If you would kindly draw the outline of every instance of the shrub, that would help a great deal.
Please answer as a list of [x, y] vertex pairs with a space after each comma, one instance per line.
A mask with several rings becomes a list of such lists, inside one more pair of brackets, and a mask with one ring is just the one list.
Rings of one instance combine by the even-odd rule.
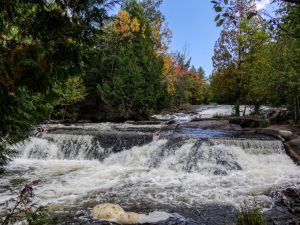
[[253, 206], [255, 207], [250, 207], [245, 204], [241, 207], [241, 210], [237, 217], [236, 221], [237, 225], [266, 225], [266, 219], [263, 213], [261, 208], [257, 205]]
[[7, 203], [11, 203], [11, 207], [9, 207], [7, 212], [4, 218], [0, 218], [0, 225], [5, 225], [14, 224], [20, 222], [23, 224], [32, 225], [45, 225], [49, 223], [48, 213], [47, 212], [47, 208], [42, 206], [38, 206], [34, 204], [32, 200], [34, 196], [33, 190], [33, 186], [38, 184], [42, 181], [36, 180], [31, 183], [26, 185], [20, 192], [17, 198], [11, 200]]

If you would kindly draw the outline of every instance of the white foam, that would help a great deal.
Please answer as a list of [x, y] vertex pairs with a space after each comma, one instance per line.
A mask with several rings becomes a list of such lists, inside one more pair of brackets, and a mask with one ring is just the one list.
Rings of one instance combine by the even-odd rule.
[[[218, 105], [216, 106], [212, 106], [205, 108], [205, 106], [202, 110], [201, 106], [198, 110], [198, 114], [200, 118], [204, 118], [209, 119], [214, 117], [215, 116], [229, 116], [233, 114], [233, 106], [231, 105]], [[249, 111], [249, 109], [247, 112], [248, 115]]]
[[153, 212], [152, 212], [148, 214], [140, 214], [139, 221], [139, 223], [156, 223], [162, 221], [164, 221], [173, 216], [172, 215], [172, 214], [167, 213], [165, 212], [159, 211], [155, 211]]
[[[159, 140], [146, 145], [111, 155], [102, 162], [95, 160], [43, 160], [18, 158], [7, 168], [9, 172], [21, 171], [22, 177], [27, 180], [42, 179], [46, 181], [38, 185], [35, 191], [37, 198], [41, 204], [65, 204], [69, 205], [81, 203], [88, 201], [83, 199], [94, 199], [98, 201], [121, 201], [124, 206], [137, 203], [172, 205], [194, 207], [211, 203], [224, 204], [232, 204], [236, 206], [256, 196], [258, 200], [271, 201], [269, 197], [265, 195], [270, 189], [282, 188], [288, 186], [299, 185], [300, 175], [299, 169], [284, 152], [270, 151], [267, 155], [263, 152], [248, 152], [239, 146], [219, 144], [214, 145], [202, 144], [199, 148], [195, 148], [196, 140], [191, 139], [184, 142], [180, 147], [166, 148], [167, 140]], [[0, 194], [0, 204], [12, 195], [6, 192]], [[17, 178], [13, 176], [5, 178], [11, 180]], [[237, 169], [236, 165], [240, 165], [241, 169]], [[219, 173], [218, 171], [225, 172], [226, 174]]]
[[[174, 120], [180, 122], [187, 122], [193, 120], [191, 119], [199, 118], [210, 119], [215, 117], [216, 116], [230, 116], [234, 114], [234, 106], [232, 105], [200, 105], [195, 111], [194, 113], [183, 113], [165, 114], [161, 114], [153, 115], [154, 118], [165, 121], [166, 120]], [[249, 115], [254, 112], [254, 107], [252, 106], [248, 106], [247, 105], [246, 110], [244, 105], [240, 105], [240, 115], [243, 115], [244, 111], [245, 110], [245, 114], [245, 115]], [[283, 108], [275, 108], [267, 106], [263, 106], [259, 109], [263, 112], [267, 111], [271, 109], [278, 110], [285, 109]]]
[[79, 129], [97, 131], [110, 131], [118, 129], [138, 128], [142, 129], [143, 128], [160, 128], [161, 125], [159, 124], [146, 124], [118, 123], [111, 123], [109, 122], [105, 123], [82, 123], [66, 125], [64, 124], [55, 124], [43, 125], [51, 129]]
[[173, 114], [157, 114], [152, 116], [152, 117], [157, 119], [160, 120], [167, 121], [174, 120], [180, 122], [187, 122], [197, 117], [197, 114], [190, 114], [180, 113], [177, 113]]

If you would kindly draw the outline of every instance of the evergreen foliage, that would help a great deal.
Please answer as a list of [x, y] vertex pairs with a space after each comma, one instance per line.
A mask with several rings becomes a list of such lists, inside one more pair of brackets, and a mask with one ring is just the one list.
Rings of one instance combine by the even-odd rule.
[[152, 28], [141, 6], [135, 1], [128, 1], [123, 6], [113, 23], [107, 30], [111, 35], [106, 41], [106, 49], [101, 49], [100, 62], [97, 66], [98, 72], [100, 74], [97, 87], [102, 100], [109, 105], [110, 108], [115, 108], [121, 114], [133, 112], [138, 112], [142, 115], [147, 115], [152, 110], [158, 110], [163, 92], [162, 79], [162, 68], [163, 64], [161, 56], [156, 52], [155, 45], [155, 41], [152, 35]]
[[[1, 138], [0, 157], [0, 167], [7, 163], [8, 159], [13, 153], [7, 146], [23, 139], [32, 125], [47, 117], [57, 102], [58, 89], [61, 88], [61, 93], [65, 91], [61, 82], [73, 76], [83, 75], [87, 59], [85, 54], [94, 44], [94, 36], [101, 31], [104, 21], [107, 17], [106, 8], [113, 4], [103, 0], [93, 1], [85, 0], [79, 1], [45, 1], [41, 0], [33, 1], [22, 0], [14, 1], [8, 0], [0, 2], [0, 90], [1, 94], [0, 99], [1, 106], [0, 113], [0, 134]], [[82, 99], [82, 90], [76, 91], [72, 93], [66, 93], [60, 96], [67, 105]]]

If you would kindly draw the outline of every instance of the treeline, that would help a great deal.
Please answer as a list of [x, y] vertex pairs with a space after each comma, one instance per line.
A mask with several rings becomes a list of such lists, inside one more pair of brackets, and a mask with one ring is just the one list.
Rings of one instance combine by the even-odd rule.
[[[187, 102], [200, 104], [204, 99], [203, 94], [206, 87], [203, 71], [190, 67], [190, 61], [181, 53], [171, 54], [167, 51], [172, 32], [166, 26], [164, 17], [158, 8], [163, 0], [123, 0], [53, 0], [49, 1], [41, 0], [6, 0], [0, 2], [0, 105], [0, 167], [5, 164], [14, 153], [6, 147], [11, 144], [23, 139], [32, 125], [37, 124], [46, 118], [101, 121], [122, 121], [130, 119], [144, 119], [163, 108]], [[115, 15], [109, 16], [116, 8], [120, 9]]]
[[159, 9], [163, 0], [150, 0], [138, 1], [130, 0], [121, 5], [121, 9], [111, 21], [107, 21], [103, 28], [103, 33], [97, 37], [97, 43], [91, 51], [92, 57], [92, 64], [86, 75], [86, 82], [88, 95], [84, 104], [79, 106], [79, 117], [88, 119], [94, 121], [113, 121], [140, 120], [148, 118], [150, 115], [164, 108], [188, 102], [193, 103], [201, 103], [203, 98], [201, 90], [205, 83], [203, 77], [194, 69], [190, 65], [190, 61], [184, 53], [168, 53], [168, 47], [171, 37], [171, 32], [165, 24], [165, 19]]
[[[198, 104], [211, 102], [226, 103], [235, 103], [237, 115], [241, 104], [256, 106], [257, 112], [261, 104], [287, 105], [295, 122], [299, 119], [300, 30], [300, 7], [298, 2], [278, 0], [279, 8], [275, 18], [264, 15], [256, 10], [254, 0], [236, 0], [212, 1], [217, 12], [216, 24], [224, 27], [215, 47], [215, 53], [213, 58], [214, 70], [207, 83], [203, 68], [196, 69], [190, 64], [190, 60], [184, 52], [168, 53], [168, 47], [171, 37], [171, 32], [166, 25], [164, 17], [159, 9], [163, 0], [79, 0], [36, 0], [0, 1], [0, 138], [0, 167], [5, 164], [13, 153], [6, 146], [23, 139], [32, 125], [36, 124], [47, 118], [98, 121], [117, 121], [146, 119], [150, 115], [162, 109], [184, 103]], [[120, 9], [115, 15], [109, 16], [116, 8]]]
[[287, 106], [290, 113], [290, 118], [298, 122], [299, 118], [300, 70], [300, 1], [277, 0], [273, 4], [277, 8], [275, 15], [269, 15], [266, 10], [256, 11], [256, 1], [252, 0], [241, 0], [225, 1], [212, 1], [217, 12], [216, 21], [219, 26], [223, 26], [220, 37], [215, 46], [215, 52], [213, 57], [214, 71], [210, 79], [210, 95], [212, 100], [221, 103], [230, 103], [235, 104], [236, 114], [239, 114], [241, 104], [248, 105], [254, 105], [257, 112], [260, 105], [265, 104], [280, 106]]

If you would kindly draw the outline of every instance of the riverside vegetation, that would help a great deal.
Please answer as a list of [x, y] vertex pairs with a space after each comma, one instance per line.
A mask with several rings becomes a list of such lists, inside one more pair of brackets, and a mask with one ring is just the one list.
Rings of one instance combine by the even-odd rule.
[[[198, 104], [213, 102], [235, 104], [236, 115], [240, 115], [240, 105], [254, 105], [257, 113], [260, 105], [287, 106], [289, 114], [287, 118], [298, 122], [300, 115], [299, 89], [300, 83], [300, 3], [296, 0], [275, 0], [273, 4], [279, 4], [275, 15], [270, 15], [265, 11], [256, 10], [254, 0], [237, 0], [211, 1], [217, 13], [215, 21], [218, 26], [223, 26], [219, 39], [216, 43], [213, 59], [214, 69], [213, 73], [207, 79], [202, 68], [195, 69], [185, 51], [173, 53], [168, 53], [168, 45], [172, 36], [163, 15], [159, 10], [162, 0], [95, 0], [67, 1], [57, 0], [51, 1], [5, 0], [0, 2], [0, 105], [0, 168], [6, 165], [15, 153], [9, 146], [25, 138], [32, 126], [48, 118], [61, 119], [87, 119], [82, 115], [91, 114], [91, 121], [118, 121], [146, 119], [150, 115], [163, 109], [185, 103]], [[115, 6], [119, 6], [119, 11], [114, 15], [109, 14]]]

